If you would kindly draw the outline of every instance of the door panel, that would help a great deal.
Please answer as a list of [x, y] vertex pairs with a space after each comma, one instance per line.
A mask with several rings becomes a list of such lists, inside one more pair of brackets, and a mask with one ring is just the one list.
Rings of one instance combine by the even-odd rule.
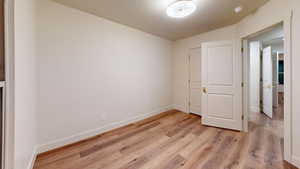
[[190, 74], [189, 93], [189, 103], [190, 101], [189, 107], [189, 111], [192, 113], [196, 114], [201, 115], [201, 71], [201, 48], [195, 48], [197, 49], [192, 49], [190, 50], [189, 61]]
[[263, 112], [268, 116], [271, 118], [272, 118], [273, 114], [273, 68], [272, 61], [273, 63], [272, 56], [272, 51], [271, 47], [266, 47], [268, 48], [264, 48], [263, 52], [262, 67], [263, 73], [262, 71], [263, 89]]
[[[212, 112], [210, 114], [210, 116], [218, 118], [231, 119], [233, 119], [233, 99], [232, 95], [224, 95], [214, 94], [210, 94], [208, 97], [208, 104], [209, 104], [208, 108], [208, 112]], [[217, 105], [219, 106], [216, 106]]]
[[231, 47], [225, 46], [224, 47], [208, 48], [208, 55], [209, 55], [207, 63], [208, 72], [210, 76], [208, 76], [207, 83], [213, 85], [232, 85], [232, 81], [233, 77], [232, 78], [233, 58], [233, 51]]
[[216, 42], [202, 43], [202, 69], [201, 73], [202, 77], [202, 110], [203, 114], [202, 119], [202, 123], [206, 125], [230, 129], [238, 130], [242, 130], [242, 100], [241, 93], [242, 95], [241, 80], [242, 75], [241, 72], [241, 66], [242, 62], [241, 58], [236, 53], [237, 49], [234, 41], [220, 41]]

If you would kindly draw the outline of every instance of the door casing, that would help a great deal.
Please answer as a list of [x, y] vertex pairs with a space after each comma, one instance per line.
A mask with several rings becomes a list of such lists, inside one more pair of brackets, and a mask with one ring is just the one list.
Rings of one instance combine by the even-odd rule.
[[[201, 69], [201, 47], [195, 47], [197, 48], [193, 48], [189, 49], [188, 64], [189, 70], [188, 91], [189, 89], [188, 94], [189, 94], [188, 99], [188, 113], [193, 113], [201, 116], [201, 108], [198, 108], [199, 106], [201, 107], [201, 77], [199, 77], [199, 80], [195, 81], [193, 81], [192, 77], [192, 73], [193, 73], [191, 69], [192, 69], [191, 60], [192, 62], [191, 53], [194, 50], [200, 50], [200, 55], [198, 59], [200, 60], [199, 67], [200, 65], [199, 69]], [[197, 104], [195, 108], [191, 107], [193, 106], [192, 99], [192, 92], [200, 92], [198, 93], [200, 96], [200, 102], [198, 106]], [[198, 109], [195, 113], [195, 110], [194, 109]]]

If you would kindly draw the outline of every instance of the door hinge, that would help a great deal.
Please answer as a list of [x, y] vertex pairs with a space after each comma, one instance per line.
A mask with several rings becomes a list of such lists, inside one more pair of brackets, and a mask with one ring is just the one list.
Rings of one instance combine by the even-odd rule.
[[241, 119], [244, 120], [244, 115], [242, 115]]
[[244, 87], [244, 83], [242, 81], [241, 83], [241, 87]]
[[190, 107], [191, 103], [191, 102], [189, 102], [188, 104]]
[[242, 46], [241, 51], [242, 52], [244, 52], [244, 48]]

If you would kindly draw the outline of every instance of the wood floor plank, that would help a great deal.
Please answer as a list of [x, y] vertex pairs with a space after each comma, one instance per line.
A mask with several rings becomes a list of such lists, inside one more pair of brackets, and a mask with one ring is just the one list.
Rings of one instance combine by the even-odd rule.
[[101, 150], [101, 149], [116, 143], [120, 141], [130, 137], [134, 135], [136, 135], [145, 131], [159, 125], [161, 123], [159, 122], [156, 121], [152, 122], [135, 131], [122, 136], [115, 139], [109, 140], [106, 142], [102, 144], [97, 145], [91, 148], [80, 152], [80, 156], [83, 157], [87, 156], [97, 151]]
[[247, 154], [247, 146], [249, 139], [248, 135], [244, 133], [240, 133], [238, 136], [239, 139], [238, 140], [237, 144], [232, 148], [232, 152], [230, 153], [228, 158], [223, 165], [224, 167], [224, 169], [237, 169], [241, 168], [242, 165], [244, 161], [243, 157]]
[[[137, 135], [132, 135], [132, 137], [125, 137], [128, 139], [120, 140], [120, 142], [115, 142], [115, 144], [110, 144], [114, 146], [110, 148], [108, 147], [110, 146], [104, 147], [102, 148], [105, 150], [98, 149], [98, 151], [95, 151], [94, 155], [90, 157], [86, 158], [80, 158], [80, 159], [73, 162], [75, 164], [79, 164], [75, 167], [80, 168], [81, 168], [89, 164], [90, 163], [92, 163], [97, 160], [103, 159], [105, 160], [106, 159], [105, 156], [108, 155], [112, 154], [115, 151], [119, 149], [119, 147], [126, 146], [127, 146], [134, 143], [131, 143], [139, 138], [135, 138], [137, 137], [141, 137], [142, 139], [145, 135], [149, 134], [142, 131], [141, 136]], [[108, 141], [112, 140], [124, 135], [128, 134], [129, 134], [139, 129], [136, 128], [131, 128], [130, 132], [127, 132], [123, 133], [123, 135], [117, 135], [117, 137], [113, 136], [114, 137], [103, 137], [104, 141], [103, 140], [99, 140], [99, 144], [95, 144], [93, 140], [91, 143], [91, 144], [95, 146], [100, 145], [104, 143], [104, 144]], [[165, 117], [164, 115], [164, 118], [158, 120], [164, 121], [169, 119], [171, 117]], [[57, 161], [64, 160], [64, 156], [62, 156], [62, 158], [58, 160], [52, 161], [52, 163], [56, 163]], [[176, 114], [175, 114], [171, 116], [181, 117], [180, 115]], [[89, 148], [92, 148], [94, 146], [89, 146]], [[83, 149], [81, 146], [79, 150]], [[36, 163], [40, 165], [42, 163]], [[51, 165], [51, 163], [48, 163], [48, 165]], [[43, 160], [37, 160], [40, 161], [45, 161]], [[139, 126], [142, 127], [142, 125]], [[65, 166], [60, 166], [63, 167]]]
[[132, 169], [138, 167], [148, 160], [147, 155], [144, 154], [150, 152], [151, 152], [157, 148], [158, 147], [164, 144], [169, 141], [170, 138], [166, 136], [164, 136], [149, 146], [145, 147], [145, 149], [140, 150], [133, 153], [127, 154], [123, 154], [123, 157], [119, 159], [114, 163], [104, 166], [99, 167], [99, 169], [113, 169], [130, 168]]
[[181, 168], [182, 169], [194, 169], [199, 168], [200, 165], [204, 163], [211, 153], [213, 153], [218, 147], [222, 141], [225, 137], [225, 132], [221, 130], [217, 129], [213, 130], [213, 136], [203, 145], [196, 150], [198, 151], [193, 152], [186, 162]]
[[270, 119], [261, 113], [254, 113], [250, 115], [249, 133], [244, 133], [205, 126], [201, 125], [201, 117], [180, 112], [175, 110], [162, 113], [157, 115], [99, 135], [83, 141], [39, 155], [34, 165], [34, 169], [296, 169], [295, 167], [287, 163], [283, 159], [283, 108], [279, 106], [274, 113], [274, 118]]
[[[169, 138], [171, 138], [165, 142], [157, 147], [146, 153], [136, 159], [134, 159], [124, 166], [120, 168], [125, 169], [129, 169], [138, 167], [139, 168], [143, 167], [144, 165], [154, 158], [158, 156], [160, 156], [160, 154], [167, 150], [182, 139], [187, 135], [189, 134], [189, 132], [193, 127], [193, 123], [197, 122], [195, 121], [192, 123], [188, 124], [184, 126], [182, 126], [181, 130], [171, 137], [167, 136]], [[143, 162], [143, 163], [141, 162], [142, 160]]]
[[210, 159], [205, 162], [202, 168], [201, 166], [200, 168], [211, 169], [221, 168], [222, 166], [221, 167], [222, 162], [226, 160], [227, 156], [227, 155], [230, 151], [233, 146], [237, 141], [234, 136], [230, 135], [229, 135], [225, 137], [225, 138], [218, 149], [216, 151], [210, 158]]
[[161, 167], [159, 167], [157, 168], [164, 169], [177, 169], [184, 165], [184, 164], [186, 161], [187, 160], [180, 155], [176, 155], [175, 157], [170, 160], [170, 161], [166, 163], [167, 164]]
[[266, 139], [267, 143], [265, 147], [264, 158], [264, 168], [269, 169], [273, 169], [282, 168], [283, 166], [283, 162], [282, 155], [280, 149], [280, 139], [275, 135], [271, 132], [267, 132], [266, 135]]
[[252, 135], [249, 148], [248, 155], [246, 155], [247, 160], [244, 167], [247, 168], [252, 168], [254, 163], [255, 164], [257, 165], [255, 166], [257, 169], [262, 168], [264, 156], [263, 151], [265, 135], [265, 130], [264, 132], [263, 128], [258, 128], [253, 132], [255, 133], [249, 133]]
[[36, 165], [42, 165], [49, 164], [56, 161], [60, 159], [66, 158], [80, 152], [81, 151], [92, 147], [100, 144], [107, 141], [107, 139], [112, 139], [117, 138], [121, 135], [130, 132], [138, 127], [142, 126], [143, 124], [151, 122], [156, 120], [159, 121], [163, 121], [168, 118], [173, 118], [174, 120], [173, 116], [177, 118], [182, 117], [183, 114], [177, 111], [171, 110], [173, 111], [168, 111], [138, 122], [137, 123], [133, 123], [117, 129], [112, 130], [91, 138], [79, 142], [74, 144], [68, 145], [64, 147], [56, 149], [55, 150], [40, 154], [37, 158], [38, 158]]
[[205, 132], [204, 130], [201, 135], [194, 135], [198, 137], [190, 144], [179, 152], [179, 154], [183, 157], [187, 159], [191, 157], [193, 153], [201, 148], [209, 139], [213, 137], [214, 132], [211, 131], [216, 129], [211, 128], [207, 128]]
[[153, 169], [160, 168], [160, 166], [171, 159], [175, 158], [180, 150], [181, 149], [185, 147], [195, 139], [195, 135], [191, 134], [189, 134], [184, 137], [176, 142], [176, 143], [169, 147], [164, 151], [163, 151], [157, 156], [151, 156], [153, 157], [148, 159], [150, 159], [147, 163], [140, 167], [140, 169]]

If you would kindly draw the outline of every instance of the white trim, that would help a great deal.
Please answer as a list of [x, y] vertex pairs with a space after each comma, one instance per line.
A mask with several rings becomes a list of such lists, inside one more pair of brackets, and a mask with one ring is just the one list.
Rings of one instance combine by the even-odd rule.
[[3, 112], [2, 116], [1, 120], [2, 118], [2, 124], [1, 122], [2, 126], [1, 125], [2, 129], [2, 137], [1, 139], [3, 144], [1, 146], [2, 151], [1, 154], [2, 159], [0, 159], [2, 164], [1, 167], [1, 168], [5, 168], [4, 167], [5, 158], [4, 160], [5, 154], [5, 131], [6, 133], [5, 128], [6, 128], [5, 125], [5, 109], [6, 105], [5, 107], [6, 100], [5, 102], [6, 96], [6, 86], [5, 88], [6, 84], [5, 81], [1, 81], [0, 84], [0, 90], [2, 87], [2, 96], [1, 100], [2, 100], [1, 106], [2, 104], [2, 108], [1, 112]]
[[292, 156], [292, 160], [291, 164], [296, 165], [294, 166], [299, 167], [300, 165], [300, 159], [298, 157], [294, 156]]
[[110, 130], [115, 129], [134, 122], [141, 120], [169, 110], [173, 109], [173, 106], [169, 105], [171, 106], [166, 106], [158, 109], [151, 112], [145, 113], [141, 115], [122, 121], [109, 124], [103, 127], [98, 128], [87, 131], [71, 136], [60, 139], [41, 145], [38, 146], [37, 151], [39, 153], [47, 152], [56, 148], [63, 147], [63, 146], [78, 142], [79, 141], [95, 136]]
[[197, 48], [191, 48], [190, 50], [189, 48], [187, 61], [188, 71], [188, 83], [187, 81], [188, 85], [188, 101], [187, 108], [188, 106], [187, 111], [189, 113], [191, 113], [191, 104], [190, 106], [191, 100], [191, 50], [196, 49]]
[[284, 160], [289, 161], [287, 162], [293, 163], [292, 156], [292, 118], [292, 87], [292, 56], [293, 58], [291, 50], [292, 51], [291, 35], [291, 31], [292, 25], [291, 27], [292, 14], [292, 10], [291, 12], [284, 20], [284, 39], [285, 37], [284, 46], [284, 54], [285, 52], [284, 60], [285, 58], [284, 67], [284, 118]]
[[[186, 113], [191, 113], [199, 115], [203, 114], [202, 113], [200, 109], [200, 114], [198, 113], [192, 112], [191, 109], [191, 104], [190, 106], [191, 100], [191, 51], [194, 50], [198, 49], [202, 50], [202, 46], [200, 45], [201, 46], [189, 48], [187, 61], [188, 71], [188, 83], [187, 81], [188, 85], [188, 102], [187, 106]], [[201, 96], [200, 100], [200, 102], [202, 98]], [[202, 60], [202, 58], [199, 59]], [[201, 85], [201, 80], [200, 83]], [[202, 96], [202, 93], [201, 94]]]
[[4, 111], [5, 121], [4, 123], [5, 127], [5, 139], [4, 144], [5, 148], [4, 149], [5, 153], [4, 166], [5, 169], [10, 169], [14, 168], [14, 0], [4, 0], [5, 32], [5, 67], [6, 85], [6, 89], [5, 94], [6, 92], [5, 107], [5, 113]]
[[248, 40], [242, 40], [243, 53], [241, 54], [242, 58], [243, 70], [243, 86], [244, 84], [243, 91], [243, 113], [244, 117], [243, 126], [243, 130], [244, 132], [248, 132], [248, 126], [249, 114], [250, 110], [249, 108], [250, 102], [249, 95], [250, 97], [249, 90], [249, 86], [248, 88], [249, 81], [249, 77], [250, 67], [248, 63], [250, 63], [250, 57], [248, 57], [249, 52], [248, 51]]
[[38, 152], [37, 154], [37, 148], [35, 148], [31, 156], [30, 161], [28, 165], [27, 169], [33, 169], [35, 161], [36, 161], [37, 156]]
[[5, 87], [5, 81], [0, 81], [0, 87]]

